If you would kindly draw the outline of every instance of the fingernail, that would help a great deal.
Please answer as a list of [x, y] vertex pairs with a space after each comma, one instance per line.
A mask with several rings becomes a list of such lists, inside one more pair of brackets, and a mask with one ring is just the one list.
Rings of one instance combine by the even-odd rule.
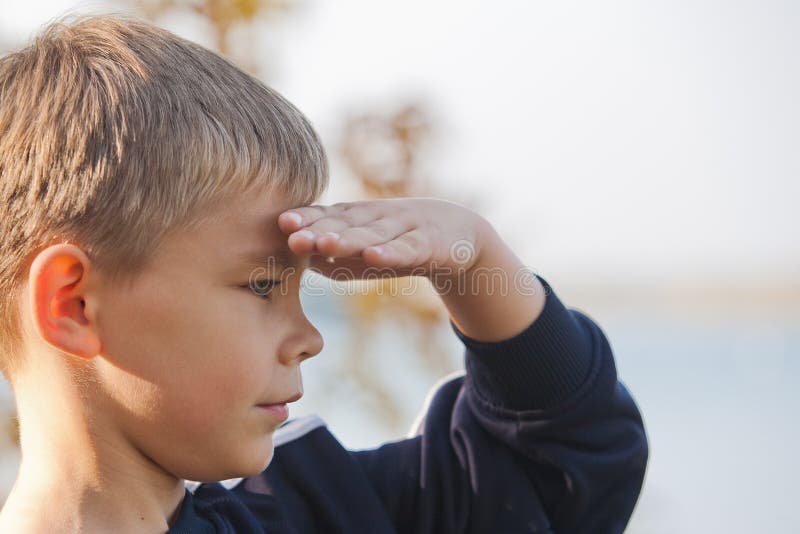
[[334, 232], [327, 232], [324, 234], [332, 237], [338, 241], [340, 239], [340, 235], [338, 233]]
[[373, 246], [375, 247], [368, 247], [374, 250], [376, 254], [381, 255], [382, 255], [384, 251], [382, 247], [378, 246]]
[[302, 218], [299, 214], [295, 213], [291, 212], [293, 213], [289, 213], [285, 214], [285, 217], [288, 218], [292, 220], [297, 224], [302, 224]]
[[300, 230], [297, 234], [302, 236], [307, 237], [313, 240], [315, 236], [314, 232], [304, 229], [305, 230]]

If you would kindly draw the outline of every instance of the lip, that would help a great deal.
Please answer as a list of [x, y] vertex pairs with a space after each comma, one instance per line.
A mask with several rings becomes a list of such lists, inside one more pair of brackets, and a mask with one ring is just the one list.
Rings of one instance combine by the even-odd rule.
[[303, 396], [303, 392], [298, 392], [285, 400], [274, 403], [261, 403], [257, 404], [257, 407], [262, 409], [280, 421], [285, 421], [289, 416], [289, 412], [287, 404], [298, 401]]
[[281, 422], [286, 420], [289, 416], [288, 406], [285, 404], [273, 404], [269, 405], [256, 405], [263, 410], [273, 416]]
[[303, 396], [303, 392], [298, 392], [286, 399], [280, 400], [273, 402], [265, 402], [256, 404], [260, 407], [264, 407], [281, 405], [285, 405], [297, 401]]

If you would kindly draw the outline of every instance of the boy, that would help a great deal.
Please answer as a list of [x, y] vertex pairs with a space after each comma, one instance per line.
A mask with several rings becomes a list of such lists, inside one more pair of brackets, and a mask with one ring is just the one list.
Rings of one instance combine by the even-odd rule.
[[[544, 279], [530, 274], [484, 218], [457, 204], [426, 197], [315, 205], [329, 180], [325, 153], [309, 121], [285, 99], [212, 52], [139, 20], [96, 15], [50, 25], [29, 47], [0, 59], [0, 318], [2, 369], [14, 390], [19, 415], [22, 456], [18, 477], [0, 515], [0, 532], [255, 532], [276, 533], [623, 532], [640, 492], [649, 453], [642, 418], [631, 396], [617, 379], [612, 353], [603, 332], [586, 314], [565, 307]], [[444, 378], [430, 394], [423, 415], [409, 437], [368, 450], [345, 450], [317, 415], [288, 420], [286, 405], [303, 394], [299, 363], [319, 353], [324, 343], [299, 306], [300, 273], [309, 267], [331, 277], [420, 276], [431, 281], [451, 316], [451, 327], [465, 346], [465, 371]], [[503, 277], [510, 290], [493, 292], [475, 282], [486, 272]]]

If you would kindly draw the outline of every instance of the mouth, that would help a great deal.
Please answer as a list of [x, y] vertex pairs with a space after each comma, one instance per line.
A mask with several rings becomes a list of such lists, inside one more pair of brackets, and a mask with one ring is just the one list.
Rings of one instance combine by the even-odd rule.
[[257, 405], [261, 407], [268, 406], [283, 405], [298, 401], [304, 394], [301, 392], [297, 392], [291, 396], [282, 400], [259, 402]]
[[273, 404], [271, 405], [257, 405], [257, 407], [265, 411], [265, 412], [279, 421], [285, 421], [289, 416], [289, 412], [287, 404]]
[[262, 409], [280, 421], [284, 421], [289, 418], [288, 403], [295, 402], [301, 398], [303, 394], [299, 392], [292, 395], [292, 396], [281, 401], [270, 403], [261, 403], [257, 404], [257, 407]]

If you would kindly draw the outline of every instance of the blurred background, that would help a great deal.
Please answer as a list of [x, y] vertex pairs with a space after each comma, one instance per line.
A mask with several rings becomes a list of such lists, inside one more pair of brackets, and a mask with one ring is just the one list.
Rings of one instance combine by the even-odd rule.
[[[322, 203], [393, 196], [438, 196], [470, 206], [490, 220], [525, 263], [548, 281], [565, 304], [589, 314], [606, 332], [616, 357], [618, 371], [644, 414], [651, 450], [645, 485], [628, 529], [628, 533], [797, 532], [791, 510], [800, 497], [797, 456], [800, 364], [800, 150], [800, 62], [800, 5], [789, 0], [630, 2], [381, 2], [362, 0], [159, 0], [135, 1], [1, 0], [0, 52], [23, 45], [43, 23], [66, 12], [131, 11], [224, 54], [289, 98], [314, 122], [330, 154], [333, 178]], [[292, 417], [317, 412], [346, 447], [365, 449], [406, 435], [430, 388], [445, 374], [463, 368], [463, 347], [449, 328], [444, 308], [422, 283], [413, 295], [391, 298], [376, 290], [347, 295], [327, 287], [322, 296], [303, 295], [303, 306], [326, 340], [322, 354], [304, 364], [305, 397], [293, 407]], [[14, 443], [13, 400], [6, 384], [1, 383], [0, 408], [9, 430], [0, 436], [0, 502], [12, 485], [20, 455]]]

